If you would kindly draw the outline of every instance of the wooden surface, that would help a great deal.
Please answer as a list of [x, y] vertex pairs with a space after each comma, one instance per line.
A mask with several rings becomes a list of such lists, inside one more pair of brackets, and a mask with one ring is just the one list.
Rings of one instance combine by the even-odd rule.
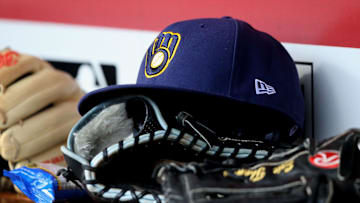
[[32, 201], [24, 195], [19, 194], [15, 193], [7, 192], [0, 192], [0, 203], [30, 203], [34, 202]]

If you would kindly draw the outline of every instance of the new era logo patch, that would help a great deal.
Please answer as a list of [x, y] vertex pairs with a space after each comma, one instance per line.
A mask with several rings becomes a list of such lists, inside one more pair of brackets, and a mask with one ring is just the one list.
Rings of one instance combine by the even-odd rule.
[[255, 86], [256, 94], [259, 95], [264, 94], [271, 95], [276, 93], [275, 89], [273, 89], [275, 88], [258, 79], [255, 79]]

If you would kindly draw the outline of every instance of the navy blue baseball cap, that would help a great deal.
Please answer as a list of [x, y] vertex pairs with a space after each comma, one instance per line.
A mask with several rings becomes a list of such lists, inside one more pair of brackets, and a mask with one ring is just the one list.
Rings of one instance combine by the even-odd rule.
[[[245, 22], [228, 17], [221, 18], [197, 19], [178, 22], [168, 26], [159, 34], [146, 52], [139, 71], [136, 84], [110, 86], [86, 94], [79, 103], [79, 111], [82, 115], [98, 104], [108, 99], [127, 94], [142, 94], [152, 97], [159, 97], [164, 99], [176, 97], [176, 100], [193, 101], [200, 99], [203, 103], [224, 100], [238, 106], [255, 106], [265, 111], [269, 110], [286, 118], [294, 126], [303, 129], [304, 125], [304, 101], [295, 64], [291, 57], [282, 45], [275, 39], [268, 34], [257, 30]], [[270, 118], [268, 122], [279, 122]]]

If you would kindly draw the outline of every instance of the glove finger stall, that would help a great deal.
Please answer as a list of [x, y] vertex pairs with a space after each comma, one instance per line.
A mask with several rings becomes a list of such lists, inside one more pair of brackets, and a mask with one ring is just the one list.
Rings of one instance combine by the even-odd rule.
[[35, 57], [29, 55], [21, 54], [21, 55], [16, 52], [11, 50], [6, 49], [0, 52], [0, 56], [3, 58], [11, 58], [7, 60], [3, 59], [8, 62], [2, 62], [0, 65], [0, 94], [4, 93], [9, 85], [10, 85], [20, 78], [27, 74], [34, 73], [43, 69], [47, 68], [48, 69], [53, 67], [50, 64]]
[[38, 112], [44, 108], [58, 101], [63, 100], [78, 92], [79, 89], [76, 83], [68, 74], [52, 69], [47, 69], [38, 72], [27, 77], [10, 86], [4, 94], [0, 95], [0, 129], [5, 129], [14, 124]]
[[18, 161], [30, 157], [47, 149], [51, 148], [60, 143], [66, 140], [68, 132], [71, 127], [79, 118], [78, 114], [75, 110], [77, 102], [73, 101], [66, 101], [55, 105], [51, 108], [45, 110], [26, 120], [21, 124], [15, 125], [4, 131], [0, 139], [1, 150], [1, 154], [4, 159], [12, 161]]

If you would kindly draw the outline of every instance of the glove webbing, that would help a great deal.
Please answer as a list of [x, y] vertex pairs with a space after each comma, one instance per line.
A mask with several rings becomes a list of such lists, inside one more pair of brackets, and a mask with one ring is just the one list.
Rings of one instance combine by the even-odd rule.
[[[156, 142], [160, 143], [166, 141], [170, 142], [172, 144], [180, 144], [184, 146], [184, 149], [193, 150], [195, 156], [226, 157], [225, 158], [233, 157], [237, 159], [249, 158], [251, 156], [256, 157], [256, 159], [267, 157], [270, 153], [268, 151], [260, 148], [256, 149], [244, 149], [239, 146], [229, 147], [221, 144], [217, 146], [208, 147], [210, 146], [202, 140], [202, 137], [188, 134], [183, 130], [180, 131], [174, 128], [168, 127], [167, 130], [161, 130], [145, 134], [140, 136], [128, 138], [117, 143], [105, 149], [93, 158], [93, 160], [97, 158], [99, 164], [104, 164], [110, 160], [110, 156], [115, 156], [113, 155], [121, 156], [122, 151], [129, 149], [130, 150], [134, 150], [137, 146], [150, 144]], [[91, 177], [84, 178], [83, 183], [97, 188], [103, 184], [96, 182], [96, 172], [97, 166], [81, 164], [83, 169], [95, 174]], [[148, 191], [135, 191], [135, 196], [131, 194], [132, 197], [136, 197], [136, 201], [148, 194], [152, 194], [154, 200], [161, 199], [155, 194]], [[97, 190], [91, 191], [89, 192], [96, 193], [104, 198], [104, 194], [111, 188], [103, 186]], [[120, 188], [120, 192], [116, 194], [116, 198], [119, 200], [128, 192], [132, 193], [132, 190]], [[258, 155], [258, 149], [262, 151]], [[128, 199], [129, 195], [127, 195]]]

